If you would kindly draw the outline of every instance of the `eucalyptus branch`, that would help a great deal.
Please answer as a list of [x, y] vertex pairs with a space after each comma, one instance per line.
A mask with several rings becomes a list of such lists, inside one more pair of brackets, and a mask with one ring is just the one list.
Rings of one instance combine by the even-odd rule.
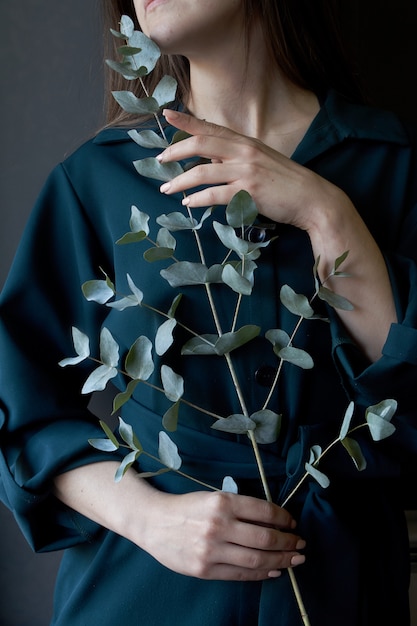
[[[290, 500], [297, 492], [305, 481], [311, 474], [307, 471], [306, 471], [291, 492], [287, 496], [280, 506], [282, 506], [284, 509]], [[317, 467], [319, 464], [332, 448], [333, 448], [338, 444], [342, 442], [342, 438], [339, 436], [331, 442], [319, 456], [312, 464], [313, 467]], [[348, 433], [349, 435], [355, 431], [368, 426], [368, 423], [363, 423], [350, 430]]]
[[[156, 122], [160, 132], [165, 141], [167, 141], [167, 138], [164, 130], [158, 115], [156, 114], [158, 113], [153, 113], [153, 116]], [[149, 91], [147, 89], [142, 77], [140, 77], [139, 80], [144, 92], [146, 96], [146, 97], [150, 97]]]
[[[317, 273], [320, 257], [318, 256], [313, 267], [313, 273], [316, 287], [314, 293], [310, 298], [306, 307], [304, 303], [300, 306], [303, 310], [291, 334], [288, 339], [287, 348], [291, 346], [304, 320], [312, 320], [316, 319], [311, 308], [314, 301], [319, 297], [328, 302], [330, 306], [347, 310], [353, 309], [351, 303], [344, 298], [335, 294], [329, 290], [324, 291], [324, 286], [328, 280], [334, 276], [345, 277], [349, 275], [337, 270], [348, 256], [348, 250], [336, 259], [332, 270], [320, 285]], [[278, 367], [274, 379], [263, 406], [264, 411], [266, 409], [276, 389], [285, 359], [280, 356]], [[296, 310], [291, 311], [296, 313]]]
[[[88, 357], [100, 366], [89, 375], [81, 393], [103, 390], [110, 379], [119, 373], [130, 379], [126, 391], [116, 396], [114, 406], [118, 408], [130, 399], [138, 383], [142, 383], [165, 396], [174, 403], [163, 417], [165, 430], [175, 430], [179, 402], [214, 419], [212, 428], [229, 433], [246, 434], [250, 440], [266, 499], [273, 502], [258, 444], [271, 444], [278, 436], [281, 416], [267, 409], [277, 386], [285, 360], [306, 369], [314, 366], [310, 355], [292, 346], [303, 320], [322, 318], [314, 313], [311, 304], [318, 297], [333, 307], [348, 310], [353, 307], [350, 303], [324, 286], [331, 277], [348, 275], [337, 270], [349, 252], [336, 259], [333, 269], [320, 285], [317, 271], [319, 256], [313, 267], [315, 290], [310, 300], [285, 285], [280, 292], [281, 304], [299, 317], [290, 336], [277, 328], [267, 331], [265, 336], [272, 342], [279, 361], [274, 380], [261, 410], [250, 415], [231, 353], [260, 334], [260, 326], [248, 325], [236, 331], [243, 295], [250, 295], [256, 266], [254, 261], [269, 242], [249, 242], [244, 240], [245, 227], [252, 227], [259, 214], [249, 194], [242, 190], [236, 194], [226, 208], [227, 225], [213, 222], [213, 228], [228, 251], [221, 266], [221, 276], [209, 274], [199, 230], [212, 210], [207, 210], [198, 224], [190, 208], [186, 206], [187, 218], [184, 212], [158, 216], [157, 223], [162, 227], [155, 242], [149, 237], [148, 216], [132, 206], [130, 229], [116, 244], [136, 243], [147, 239], [154, 247], [144, 253], [146, 261], [152, 261], [170, 258], [174, 263], [160, 274], [174, 287], [199, 284], [204, 287], [217, 335], [198, 334], [176, 318], [176, 311], [181, 295], [176, 296], [168, 314], [143, 301], [143, 294], [127, 274], [132, 294], [114, 302], [108, 302], [117, 293], [108, 275], [104, 281], [89, 281], [82, 286], [86, 298], [120, 310], [130, 306], [141, 306], [167, 319], [158, 329], [154, 344], [146, 337], [140, 336], [131, 347], [127, 355], [124, 369], [119, 369], [119, 346], [105, 327], [100, 333], [100, 359], [91, 358], [88, 337], [73, 327], [73, 340], [77, 356], [61, 360], [60, 366], [75, 365]], [[162, 388], [148, 381], [154, 371], [152, 353], [153, 347], [161, 357], [174, 342], [173, 331], [177, 324], [193, 337], [182, 349], [182, 354], [210, 354], [224, 357], [242, 413], [224, 418], [183, 398], [183, 379], [165, 365], [161, 365]], [[175, 99], [176, 83], [170, 76], [163, 77], [153, 93], [149, 93], [143, 78], [152, 71], [160, 55], [158, 47], [142, 33], [134, 30], [133, 20], [122, 15], [119, 32], [112, 31], [114, 36], [124, 39], [128, 44], [120, 49], [123, 63], [107, 62], [127, 79], [139, 79], [145, 98], [138, 99], [132, 92], [113, 92], [115, 99], [128, 113], [153, 115], [160, 134], [150, 131], [129, 131], [129, 136], [142, 147], [158, 149], [168, 146], [168, 141], [158, 114], [163, 106]], [[310, 474], [325, 488], [329, 479], [316, 468], [334, 446], [341, 442], [360, 471], [366, 464], [358, 443], [349, 436], [367, 425], [375, 441], [391, 435], [394, 427], [389, 423], [397, 405], [390, 399], [366, 410], [366, 422], [350, 429], [354, 403], [348, 406], [339, 435], [323, 450], [313, 445], [305, 473], [281, 505], [285, 507]], [[150, 476], [172, 471], [211, 490], [220, 490], [180, 471], [181, 461], [176, 446], [164, 430], [159, 433], [159, 458], [145, 451], [136, 437], [131, 426], [120, 419], [119, 434], [131, 451], [123, 460], [116, 475], [119, 480], [128, 468], [143, 454], [164, 466], [160, 471], [139, 474]], [[238, 294], [231, 321], [231, 332], [223, 332], [210, 281], [224, 283]], [[185, 171], [179, 163], [160, 163], [157, 159], [145, 158], [133, 163], [140, 175], [164, 181], [170, 180]], [[177, 244], [170, 230], [192, 230], [201, 263], [180, 262], [173, 254]], [[99, 449], [113, 452], [121, 445], [109, 427], [101, 423], [108, 438], [89, 441]], [[288, 572], [304, 626], [310, 625], [293, 569], [289, 567]], [[239, 261], [228, 261], [234, 251]], [[187, 276], [191, 266], [193, 271], [192, 280]], [[233, 486], [225, 491], [238, 489], [231, 478]], [[180, 139], [174, 135], [173, 142]]]

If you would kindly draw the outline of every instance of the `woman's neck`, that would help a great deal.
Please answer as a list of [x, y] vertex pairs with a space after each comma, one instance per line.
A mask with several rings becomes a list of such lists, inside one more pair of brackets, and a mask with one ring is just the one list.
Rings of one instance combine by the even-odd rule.
[[188, 108], [195, 116], [232, 129], [239, 133], [259, 139], [268, 145], [286, 153], [291, 153], [302, 137], [319, 109], [318, 100], [313, 93], [297, 86], [287, 79], [278, 68], [274, 69], [266, 50], [261, 35], [254, 32], [249, 50], [247, 55], [244, 41], [241, 46], [230, 45], [226, 42], [222, 45], [207, 58], [190, 59], [190, 97], [187, 103]]

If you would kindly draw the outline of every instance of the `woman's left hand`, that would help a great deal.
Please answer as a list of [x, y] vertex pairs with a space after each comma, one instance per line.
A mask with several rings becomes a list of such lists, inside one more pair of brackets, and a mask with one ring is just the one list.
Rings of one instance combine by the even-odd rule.
[[224, 127], [194, 118], [190, 115], [165, 109], [164, 114], [168, 122], [177, 128], [190, 134], [190, 137], [174, 144], [167, 148], [157, 157], [160, 162], [179, 161], [197, 156], [208, 159], [210, 163], [199, 165], [194, 167], [161, 186], [161, 192], [168, 194], [183, 192], [202, 186], [204, 189], [189, 193], [182, 202], [191, 208], [215, 205], [227, 205], [235, 193], [243, 189], [250, 193], [261, 214], [275, 221], [290, 224], [307, 231], [316, 220], [315, 213], [318, 207], [323, 208], [334, 195], [335, 187], [330, 183], [308, 169], [303, 167], [256, 139], [247, 137]]
[[[355, 306], [353, 311], [338, 310], [339, 315], [353, 338], [372, 362], [379, 358], [391, 324], [397, 320], [392, 291], [384, 258], [369, 230], [349, 198], [341, 189], [256, 139], [247, 137], [226, 128], [197, 119], [187, 114], [166, 110], [164, 114], [169, 123], [192, 136], [168, 147], [157, 158], [162, 162], [177, 161], [198, 156], [211, 160], [208, 164], [198, 165], [162, 185], [161, 192], [169, 194], [201, 188], [185, 196], [183, 203], [191, 208], [215, 205], [227, 205], [235, 193], [243, 189], [250, 193], [260, 213], [276, 222], [289, 224], [308, 232], [314, 257], [321, 259], [318, 270], [321, 280], [326, 281], [326, 286], [348, 299]], [[342, 268], [351, 276], [335, 286], [333, 277], [328, 278], [336, 259], [346, 251], [350, 253]]]

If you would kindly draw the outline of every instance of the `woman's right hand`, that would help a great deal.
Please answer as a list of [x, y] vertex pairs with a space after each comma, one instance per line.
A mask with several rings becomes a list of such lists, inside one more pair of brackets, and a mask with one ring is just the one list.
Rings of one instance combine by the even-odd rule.
[[141, 525], [141, 535], [136, 542], [162, 564], [175, 572], [203, 579], [256, 581], [279, 576], [280, 570], [301, 564], [305, 559], [298, 551], [305, 547], [305, 542], [293, 533], [295, 522], [287, 511], [276, 505], [252, 497], [221, 492], [196, 492], [178, 495], [154, 491], [148, 502], [149, 507], [146, 516], [146, 523]]
[[295, 521], [286, 510], [274, 504], [252, 497], [222, 492], [195, 492], [177, 495], [159, 491], [130, 468], [120, 482], [116, 483], [114, 477], [119, 463], [111, 461], [102, 461], [73, 469], [55, 477], [55, 496], [67, 505], [110, 530], [124, 537], [146, 551], [166, 567], [181, 574], [206, 579], [239, 580], [260, 580], [279, 576], [281, 569], [295, 566], [304, 562], [304, 556], [297, 551], [304, 549], [305, 542], [294, 533]]

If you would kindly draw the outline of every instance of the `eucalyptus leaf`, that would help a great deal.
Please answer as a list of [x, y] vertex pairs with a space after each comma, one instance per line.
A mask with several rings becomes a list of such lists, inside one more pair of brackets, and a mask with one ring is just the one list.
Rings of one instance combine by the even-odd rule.
[[146, 67], [146, 73], [150, 73], [154, 68], [161, 55], [160, 50], [156, 43], [149, 38], [141, 31], [134, 30], [128, 39], [128, 45], [132, 47], [140, 48], [141, 52], [139, 54], [131, 56], [130, 58], [132, 65], [139, 67]]
[[96, 302], [100, 304], [105, 304], [109, 299], [115, 295], [114, 291], [108, 284], [106, 280], [90, 280], [85, 282], [82, 286], [82, 291], [86, 300]]
[[384, 439], [390, 436], [394, 433], [396, 429], [394, 425], [390, 422], [379, 416], [371, 412], [367, 412], [366, 419], [370, 432], [371, 436], [374, 441], [379, 441]]
[[228, 476], [227, 476], [223, 478], [222, 487], [222, 491], [225, 492], [229, 493], [238, 494], [238, 487], [236, 483], [232, 477]]
[[149, 227], [148, 223], [150, 218], [148, 214], [140, 210], [133, 204], [131, 207], [131, 214], [129, 222], [129, 225], [132, 232], [145, 232], [147, 236], [149, 233]]
[[175, 317], [176, 311], [179, 305], [182, 298], [182, 294], [178, 294], [174, 299], [169, 310], [167, 314], [170, 317]]
[[227, 248], [236, 252], [239, 256], [247, 254], [249, 250], [249, 242], [237, 236], [234, 229], [231, 226], [222, 224], [217, 221], [213, 222], [213, 227], [216, 233], [223, 245]]
[[158, 452], [160, 461], [166, 466], [171, 469], [176, 470], [180, 469], [182, 462], [181, 458], [178, 453], [178, 449], [174, 442], [170, 438], [163, 430], [159, 434], [159, 452]]
[[100, 438], [93, 438], [88, 440], [88, 443], [93, 447], [98, 450], [105, 452], [112, 452], [118, 449], [119, 448], [118, 444], [117, 447], [113, 442], [108, 439]]
[[141, 306], [143, 299], [143, 292], [134, 284], [133, 280], [129, 274], [127, 274], [127, 281], [133, 295], [130, 295], [117, 301], [111, 303], [107, 303], [107, 307], [114, 308], [120, 311], [124, 310], [126, 308], [134, 306]]
[[166, 411], [163, 417], [162, 422], [164, 428], [169, 432], [173, 432], [177, 429], [179, 413], [180, 402], [177, 401]]
[[118, 311], [122, 311], [129, 307], [138, 306], [139, 303], [138, 303], [137, 299], [133, 296], [127, 296], [118, 300], [107, 304], [108, 307], [111, 308], [118, 310]]
[[156, 158], [149, 157], [140, 160], [134, 161], [133, 164], [136, 170], [143, 176], [161, 181], [169, 181], [184, 172], [183, 169], [179, 163], [175, 162], [160, 163]]
[[140, 231], [142, 232], [128, 232], [126, 233], [120, 238], [116, 241], [116, 244], [121, 245], [125, 245], [135, 243], [139, 243], [145, 239], [146, 239], [147, 235], [144, 231]]
[[234, 414], [224, 418], [219, 418], [212, 424], [211, 428], [224, 432], [235, 434], [246, 434], [247, 432], [256, 428], [256, 423], [250, 418], [242, 414]]
[[152, 94], [152, 96], [158, 103], [161, 108], [175, 100], [177, 85], [177, 81], [171, 76], [165, 74], [159, 82]]
[[358, 471], [362, 471], [366, 468], [367, 464], [366, 460], [357, 441], [349, 437], [344, 437], [342, 440], [342, 444], [347, 451], [349, 455], [353, 461]]
[[144, 252], [143, 256], [146, 261], [150, 263], [156, 262], [168, 259], [173, 257], [175, 251], [171, 248], [163, 247], [154, 247], [149, 249]]
[[126, 61], [122, 62], [115, 61], [110, 59], [106, 59], [106, 64], [113, 70], [122, 75], [125, 79], [129, 80], [133, 80], [137, 79], [139, 74], [145, 75], [145, 70], [139, 73], [137, 69], [132, 68], [131, 63]]
[[131, 397], [136, 387], [140, 382], [137, 380], [131, 380], [128, 384], [125, 391], [119, 393], [114, 397], [113, 404], [112, 414], [116, 413]]
[[354, 309], [353, 305], [345, 298], [337, 294], [331, 290], [323, 286], [320, 286], [318, 293], [319, 298], [324, 301], [332, 307], [338, 309], [343, 310], [350, 311]]
[[141, 211], [134, 205], [131, 206], [131, 216], [129, 222], [130, 228], [130, 232], [127, 233], [122, 237], [116, 241], [116, 244], [124, 244], [140, 242], [148, 236], [149, 232], [149, 228], [148, 224], [149, 220], [149, 215]]
[[314, 464], [318, 462], [322, 454], [322, 447], [316, 444], [310, 448], [309, 464]]
[[348, 256], [349, 252], [349, 250], [347, 250], [335, 260], [333, 271], [333, 273], [337, 273], [337, 271], [341, 264], [345, 261]]
[[339, 435], [339, 437], [342, 441], [345, 438], [349, 430], [354, 411], [354, 402], [350, 402], [344, 416], [344, 418]]
[[222, 274], [222, 278], [223, 282], [227, 285], [234, 291], [239, 294], [247, 296], [251, 294], [253, 285], [248, 279], [241, 275], [234, 269], [232, 265], [228, 264], [224, 267]]
[[397, 409], [397, 401], [393, 399], [385, 399], [377, 404], [368, 407], [365, 414], [372, 413], [377, 415], [387, 421], [390, 421], [394, 415]]
[[117, 52], [122, 56], [131, 56], [138, 55], [141, 51], [143, 49], [127, 45], [123, 45], [119, 47], [118, 46]]
[[101, 330], [100, 337], [100, 359], [104, 365], [111, 367], [117, 367], [119, 360], [119, 346], [108, 329], [105, 327]]
[[261, 327], [253, 325], [246, 325], [234, 332], [225, 333], [216, 341], [215, 348], [216, 354], [223, 355], [236, 349], [247, 343], [259, 335]]
[[280, 329], [270, 329], [265, 333], [265, 337], [271, 342], [274, 347], [274, 352], [278, 355], [281, 350], [285, 347], [289, 346], [291, 342], [290, 336], [284, 331]]
[[89, 338], [86, 334], [82, 332], [76, 327], [72, 327], [72, 332], [73, 344], [78, 357], [71, 357], [63, 359], [59, 362], [59, 366], [64, 367], [70, 365], [76, 365], [78, 364], [90, 356]]
[[147, 380], [152, 374], [154, 370], [154, 366], [152, 358], [152, 342], [145, 336], [140, 336], [131, 347], [127, 355], [125, 363], [126, 371], [131, 378], [135, 380]]
[[132, 19], [127, 15], [123, 14], [121, 17], [120, 22], [120, 34], [122, 35], [127, 39], [128, 39], [132, 37], [134, 32], [134, 23]]
[[306, 351], [290, 346], [288, 346], [283, 348], [279, 351], [278, 355], [281, 359], [299, 367], [303, 369], [310, 369], [314, 367], [314, 363], [312, 358]]
[[247, 225], [252, 225], [258, 215], [258, 211], [255, 203], [251, 195], [246, 190], [241, 190], [234, 195], [226, 208], [226, 218], [229, 225], [235, 229]]
[[175, 250], [176, 246], [176, 240], [167, 228], [162, 227], [159, 231], [157, 237], [157, 242], [158, 246]]
[[122, 91], [112, 91], [112, 95], [121, 108], [128, 113], [136, 115], [153, 114], [157, 113], [159, 109], [158, 103], [154, 98], [150, 97], [139, 98], [131, 91], [124, 90]]
[[249, 259], [246, 254], [243, 262], [241, 261], [231, 263], [235, 269], [238, 273], [246, 278], [252, 286], [254, 283], [254, 273], [258, 266], [254, 261]]
[[327, 476], [312, 465], [306, 462], [305, 466], [306, 472], [312, 476], [320, 485], [321, 487], [326, 488], [330, 485], [330, 481], [328, 477]]
[[128, 470], [135, 462], [140, 455], [140, 451], [133, 451], [127, 454], [120, 464], [115, 474], [114, 480], [117, 484], [121, 480]]
[[301, 317], [306, 318], [311, 318], [314, 314], [314, 310], [310, 305], [307, 297], [301, 294], [297, 294], [289, 285], [283, 285], [280, 291], [280, 300], [283, 305], [292, 313]]
[[143, 299], [143, 293], [135, 284], [133, 280], [130, 275], [131, 274], [127, 274], [127, 281], [133, 295], [134, 295], [138, 302], [138, 304], [141, 304]]
[[185, 139], [186, 139], [192, 136], [191, 135], [185, 131], [181, 130], [177, 130], [174, 134], [171, 140], [171, 144], [174, 144], [184, 140]]
[[176, 287], [188, 285], [198, 285], [205, 284], [207, 280], [207, 274], [208, 270], [206, 266], [198, 263], [194, 263], [185, 261], [174, 264], [160, 272], [161, 276], [168, 282], [171, 287]]
[[191, 230], [195, 228], [198, 224], [197, 220], [189, 217], [180, 212], [175, 212], [168, 214], [163, 214], [157, 217], [156, 220], [157, 223], [168, 230], [173, 232], [185, 230]]
[[121, 418], [119, 418], [119, 433], [124, 442], [133, 450], [139, 451], [143, 451], [143, 448], [136, 436], [131, 425], [127, 423]]
[[318, 269], [320, 261], [320, 256], [319, 254], [315, 260], [313, 267], [313, 274], [316, 292], [318, 292], [320, 285], [318, 274]]
[[173, 335], [173, 331], [177, 324], [175, 318], [170, 318], [161, 324], [158, 329], [155, 338], [155, 350], [158, 355], [161, 356], [170, 348], [174, 340]]
[[270, 444], [275, 442], [278, 438], [281, 426], [281, 415], [267, 409], [264, 409], [251, 414], [250, 419], [256, 423], [256, 427], [254, 433], [255, 439], [258, 444]]
[[100, 425], [104, 432], [111, 441], [118, 447], [119, 447], [119, 443], [113, 431], [110, 427], [104, 420], [100, 420]]
[[129, 137], [136, 143], [142, 147], [150, 149], [158, 148], [159, 149], [163, 149], [167, 147], [168, 143], [166, 139], [162, 137], [152, 130], [144, 130], [140, 132], [134, 129], [127, 132]]
[[105, 365], [100, 365], [99, 367], [92, 371], [82, 387], [81, 394], [87, 394], [91, 393], [95, 391], [100, 391], [104, 390], [109, 380], [117, 376], [118, 372], [116, 368]]
[[164, 364], [161, 367], [161, 378], [164, 391], [167, 398], [172, 402], [176, 402], [183, 396], [184, 392], [184, 379], [178, 374], [174, 372], [172, 368]]
[[208, 268], [206, 279], [207, 284], [208, 283], [223, 283], [222, 275], [224, 269], [224, 265], [220, 264], [215, 264]]
[[114, 30], [115, 29], [110, 28], [110, 31], [113, 36], [117, 38], [125, 40], [126, 39], [125, 35], [124, 35], [118, 31]]
[[202, 229], [201, 228], [206, 219], [211, 216], [215, 207], [208, 207], [204, 212], [196, 228], [196, 230]]
[[181, 351], [182, 355], [216, 355], [219, 353], [216, 352], [215, 345], [218, 339], [218, 335], [212, 335], [207, 334], [196, 337], [194, 337], [184, 344]]

